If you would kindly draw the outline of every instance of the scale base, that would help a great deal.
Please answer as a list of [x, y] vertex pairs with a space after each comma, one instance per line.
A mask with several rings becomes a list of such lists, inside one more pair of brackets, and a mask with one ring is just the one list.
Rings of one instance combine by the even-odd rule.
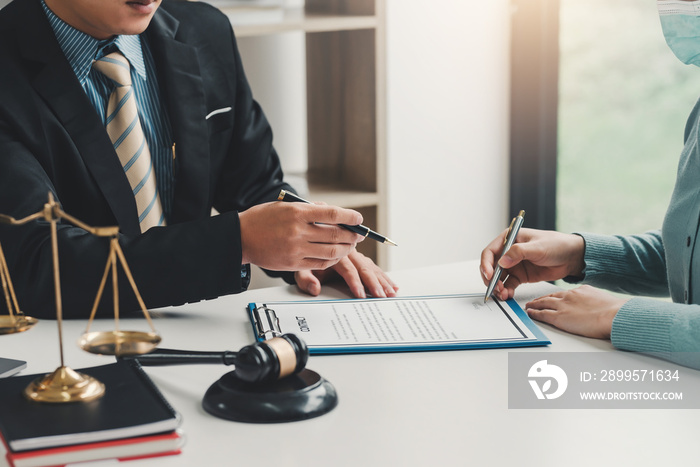
[[25, 389], [24, 394], [28, 399], [38, 402], [54, 403], [87, 402], [102, 397], [105, 391], [104, 384], [92, 377], [75, 371], [68, 367], [62, 366], [51, 373], [36, 379]]
[[233, 371], [225, 374], [206, 391], [202, 405], [207, 412], [220, 418], [239, 422], [258, 423], [275, 423], [297, 421], [313, 418], [329, 412], [338, 404], [338, 398], [334, 387], [317, 373], [307, 368], [300, 372], [268, 384], [254, 384], [245, 382], [238, 378]]

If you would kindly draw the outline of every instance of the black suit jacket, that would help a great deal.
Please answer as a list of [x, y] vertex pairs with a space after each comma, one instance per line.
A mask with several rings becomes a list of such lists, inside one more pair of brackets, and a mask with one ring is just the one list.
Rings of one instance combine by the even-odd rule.
[[[247, 83], [230, 23], [218, 10], [198, 2], [164, 1], [146, 32], [154, 58], [163, 101], [171, 122], [178, 161], [171, 224], [140, 234], [134, 198], [107, 133], [64, 56], [38, 0], [16, 0], [0, 11], [0, 213], [20, 218], [40, 210], [52, 191], [66, 212], [93, 226], [119, 225], [123, 250], [148, 308], [180, 304], [242, 291], [248, 285], [241, 277], [240, 231], [237, 212], [259, 203], [274, 200], [280, 189], [287, 189], [273, 144], [271, 130]], [[0, 241], [4, 249], [22, 310], [31, 316], [55, 317], [49, 226], [41, 220], [20, 227], [0, 225]], [[64, 317], [88, 317], [107, 259], [108, 243], [64, 221], [59, 226], [59, 251]], [[123, 309], [138, 309], [135, 298], [122, 274], [119, 299]], [[233, 110], [206, 118], [212, 111], [228, 107]], [[111, 295], [104, 296], [102, 310], [111, 306]], [[210, 217], [212, 206], [222, 214]]]

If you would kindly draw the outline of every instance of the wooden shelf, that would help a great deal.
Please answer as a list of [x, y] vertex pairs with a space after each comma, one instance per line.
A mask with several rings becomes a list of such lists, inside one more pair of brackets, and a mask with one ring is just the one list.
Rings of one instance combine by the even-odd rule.
[[[300, 32], [305, 33], [307, 153], [307, 172], [301, 175], [309, 190], [308, 199], [358, 210], [364, 216], [364, 224], [383, 234], [386, 223], [385, 142], [386, 97], [385, 82], [385, 0], [305, 0], [305, 7], [252, 12], [249, 16], [235, 8], [220, 7], [232, 22], [236, 37], [261, 37], [288, 32]], [[386, 255], [383, 248], [377, 248], [376, 242], [362, 242], [359, 249], [381, 266], [385, 266]]]
[[377, 206], [380, 202], [380, 195], [376, 192], [366, 192], [351, 190], [343, 190], [336, 187], [316, 185], [312, 184], [309, 187], [309, 199], [313, 201], [321, 201], [330, 204], [352, 209], [356, 209], [366, 207]]
[[220, 8], [231, 20], [238, 37], [247, 37], [295, 31], [302, 31], [306, 33], [352, 30], [376, 28], [378, 21], [376, 16], [356, 15], [342, 15], [322, 14], [305, 12], [303, 8], [282, 9], [281, 19], [275, 19], [272, 14], [269, 21], [264, 20], [249, 24], [238, 22], [236, 15], [239, 10], [232, 8]]

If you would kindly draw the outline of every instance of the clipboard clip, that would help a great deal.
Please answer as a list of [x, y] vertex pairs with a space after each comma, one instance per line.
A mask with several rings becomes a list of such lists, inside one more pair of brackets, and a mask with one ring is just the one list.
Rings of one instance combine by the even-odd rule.
[[257, 332], [257, 337], [263, 340], [267, 340], [276, 337], [281, 336], [282, 334], [279, 323], [279, 320], [274, 310], [263, 304], [255, 307], [253, 310], [253, 316]]

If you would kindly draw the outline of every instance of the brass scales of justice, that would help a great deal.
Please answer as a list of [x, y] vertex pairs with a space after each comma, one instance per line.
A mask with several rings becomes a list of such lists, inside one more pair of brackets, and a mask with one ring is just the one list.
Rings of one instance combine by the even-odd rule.
[[[161, 338], [156, 332], [152, 321], [139, 292], [118, 241], [119, 231], [118, 227], [91, 227], [63, 211], [54, 199], [53, 194], [49, 193], [47, 202], [41, 211], [18, 220], [8, 215], [0, 214], [0, 223], [12, 225], [22, 225], [37, 219], [42, 219], [50, 223], [56, 310], [60, 357], [60, 366], [53, 372], [36, 379], [24, 390], [24, 394], [28, 399], [39, 402], [57, 403], [74, 402], [87, 402], [101, 397], [105, 390], [104, 384], [90, 376], [78, 372], [64, 365], [62, 304], [60, 283], [57, 232], [57, 221], [64, 219], [98, 237], [110, 238], [110, 248], [105, 269], [86, 328], [79, 342], [79, 346], [85, 351], [96, 354], [117, 356], [138, 355], [150, 352], [160, 343]], [[19, 308], [4, 254], [0, 244], [0, 277], [9, 313], [0, 317], [0, 335], [22, 332], [28, 330], [37, 323], [37, 319], [25, 315]], [[130, 331], [119, 330], [119, 304], [117, 266], [118, 261], [122, 267], [151, 330], [150, 332]], [[114, 318], [114, 331], [90, 331], [101, 298], [110, 272], [112, 276]]]

